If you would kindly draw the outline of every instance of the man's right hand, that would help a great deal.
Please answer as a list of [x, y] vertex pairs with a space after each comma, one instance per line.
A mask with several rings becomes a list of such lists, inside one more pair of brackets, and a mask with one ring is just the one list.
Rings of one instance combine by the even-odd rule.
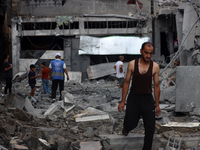
[[126, 103], [122, 102], [118, 105], [118, 111], [121, 112], [124, 110], [125, 104]]

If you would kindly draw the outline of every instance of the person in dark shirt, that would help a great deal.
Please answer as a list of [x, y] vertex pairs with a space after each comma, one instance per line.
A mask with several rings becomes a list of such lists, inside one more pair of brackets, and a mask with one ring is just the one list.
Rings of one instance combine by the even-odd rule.
[[4, 75], [6, 83], [5, 90], [4, 89], [4, 94], [7, 94], [7, 89], [9, 89], [9, 93], [11, 93], [12, 85], [12, 65], [8, 62], [9, 56], [7, 53], [4, 58], [5, 58], [4, 65], [3, 63], [4, 71]]
[[31, 64], [33, 65], [30, 65], [30, 70], [28, 76], [29, 80], [29, 84], [31, 88], [31, 91], [30, 96], [32, 96], [33, 98], [34, 94], [34, 93], [36, 89], [35, 85], [36, 83], [36, 79], [34, 79], [38, 77], [35, 72], [35, 65]]
[[[140, 50], [141, 56], [139, 59], [133, 60], [128, 64], [127, 72], [125, 82], [123, 86], [122, 93], [122, 98], [121, 102], [118, 106], [118, 111], [120, 112], [124, 110], [126, 97], [127, 97], [126, 112], [124, 119], [124, 122], [122, 132], [126, 137], [129, 132], [137, 126], [140, 118], [142, 115], [145, 131], [144, 144], [142, 150], [151, 150], [152, 146], [154, 132], [155, 126], [155, 113], [160, 116], [161, 110], [159, 104], [160, 91], [159, 80], [159, 69], [160, 71], [159, 65], [151, 60], [153, 53], [153, 45], [149, 42], [144, 42]], [[152, 95], [152, 78], [154, 85], [154, 92], [155, 102]], [[132, 78], [132, 86], [129, 91], [129, 86]]]

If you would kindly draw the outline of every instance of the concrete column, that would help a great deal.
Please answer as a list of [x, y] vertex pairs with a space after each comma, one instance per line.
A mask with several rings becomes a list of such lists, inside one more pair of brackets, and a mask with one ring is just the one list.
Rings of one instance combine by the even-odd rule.
[[[184, 41], [188, 33], [190, 34], [189, 35], [182, 47], [184, 51], [185, 50], [189, 51], [196, 46], [194, 44], [195, 36], [195, 26], [190, 33], [189, 32], [195, 22], [196, 21], [198, 16], [197, 17], [197, 13], [194, 9], [193, 6], [189, 5], [187, 7], [186, 6], [184, 10], [183, 25], [183, 35], [182, 42]], [[182, 65], [186, 65], [190, 63], [188, 62], [191, 56], [192, 55], [188, 55], [187, 56], [188, 52], [183, 52], [183, 53], [180, 57], [181, 62], [179, 63]]]
[[182, 37], [182, 33], [183, 19], [183, 15], [179, 10], [176, 15], [176, 25], [177, 35], [179, 47], [181, 45]]
[[67, 70], [70, 71], [71, 71], [71, 60], [72, 62], [71, 55], [71, 42], [72, 44], [71, 38], [66, 38], [68, 39], [64, 39], [64, 60], [66, 64]]
[[12, 60], [13, 72], [13, 76], [19, 72], [19, 67], [20, 51], [21, 47], [20, 38], [18, 35], [17, 27], [17, 23], [16, 22], [12, 22]]
[[160, 37], [160, 24], [159, 19], [155, 19], [155, 31], [153, 31], [155, 36], [155, 44], [154, 48], [155, 54], [154, 54], [156, 59], [160, 59], [161, 57], [161, 49], [160, 42], [161, 44]]

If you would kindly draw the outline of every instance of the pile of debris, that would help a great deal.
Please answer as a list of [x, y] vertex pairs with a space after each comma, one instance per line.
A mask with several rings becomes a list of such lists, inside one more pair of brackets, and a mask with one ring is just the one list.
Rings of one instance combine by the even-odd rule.
[[[14, 94], [6, 95], [2, 95], [0, 98], [0, 148], [3, 149], [9, 148], [16, 149], [40, 149], [79, 150], [98, 150], [102, 149], [107, 150], [112, 149], [117, 150], [126, 149], [141, 148], [143, 143], [144, 133], [143, 122], [141, 118], [138, 127], [131, 132], [128, 137], [125, 137], [120, 133], [123, 125], [124, 112], [119, 113], [117, 108], [121, 98], [121, 89], [118, 88], [118, 82], [109, 80], [86, 80], [82, 83], [71, 81], [65, 83], [64, 91], [62, 92], [63, 100], [59, 102], [59, 94], [57, 94], [57, 101], [53, 103], [49, 95], [42, 94], [41, 80], [37, 80], [37, 89], [34, 98], [26, 96], [30, 93], [27, 80], [25, 79], [20, 82], [14, 83], [13, 88]], [[168, 95], [162, 92], [161, 97], [161, 106], [162, 112], [161, 116], [157, 117], [156, 126], [156, 133], [154, 138], [153, 149], [159, 149], [167, 146], [170, 147], [173, 139], [181, 141], [180, 143], [173, 144], [186, 148], [198, 146], [199, 143], [191, 145], [191, 143], [199, 140], [199, 121], [191, 122], [195, 120], [188, 113], [181, 116], [178, 113], [178, 117], [174, 115], [175, 101], [175, 96], [172, 94], [174, 89], [170, 89]], [[184, 124], [180, 124], [180, 122], [184, 122]], [[169, 88], [174, 88], [173, 86]]]

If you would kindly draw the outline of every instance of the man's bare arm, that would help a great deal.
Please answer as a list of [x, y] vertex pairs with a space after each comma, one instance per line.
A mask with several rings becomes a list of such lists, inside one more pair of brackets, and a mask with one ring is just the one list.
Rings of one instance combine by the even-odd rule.
[[158, 64], [155, 63], [155, 73], [153, 77], [154, 81], [154, 94], [156, 106], [156, 112], [157, 110], [156, 114], [159, 115], [160, 115], [161, 111], [159, 105], [160, 92], [159, 77], [159, 73], [160, 69]]
[[69, 80], [69, 76], [67, 70], [68, 69], [64, 69], [64, 73], [65, 72], [67, 76], [67, 80]]
[[131, 61], [128, 65], [126, 77], [123, 87], [122, 92], [122, 98], [121, 102], [118, 106], [118, 111], [120, 112], [124, 110], [125, 103], [126, 97], [128, 93], [130, 83], [131, 77], [133, 71], [132, 70], [134, 65], [134, 61]]
[[52, 71], [51, 67], [50, 69], [49, 67], [49, 73], [50, 81], [52, 79], [51, 75]]
[[123, 71], [123, 65], [120, 65], [120, 73], [124, 72]]
[[116, 66], [114, 66], [115, 71], [116, 70]]

